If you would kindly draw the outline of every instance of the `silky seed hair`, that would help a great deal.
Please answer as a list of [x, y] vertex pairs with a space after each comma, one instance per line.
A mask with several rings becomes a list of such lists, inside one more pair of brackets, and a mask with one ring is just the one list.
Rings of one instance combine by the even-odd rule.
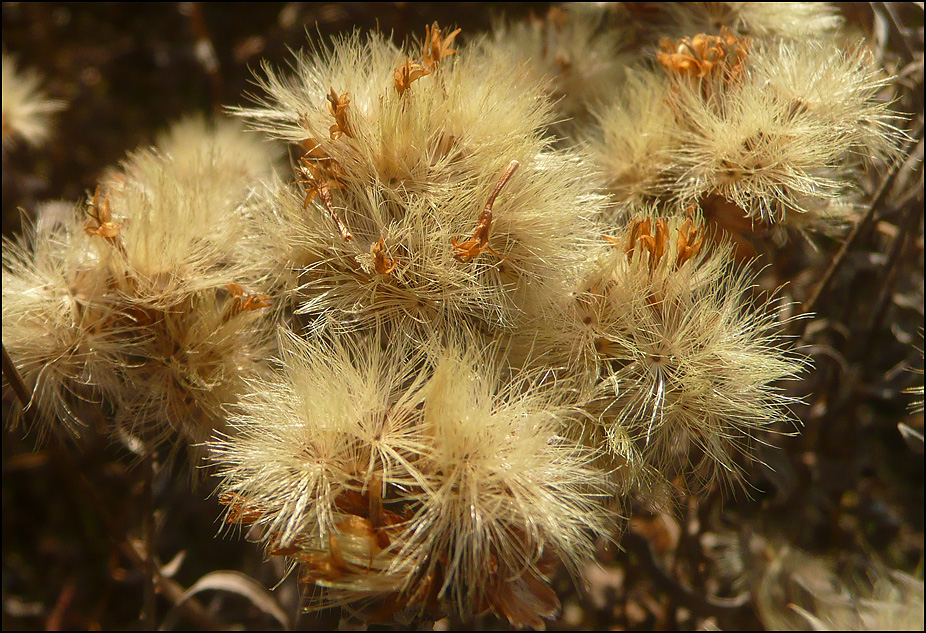
[[[869, 54], [860, 48], [846, 51], [833, 44], [798, 41], [755, 41], [724, 31], [718, 36], [699, 35], [664, 44], [658, 58], [663, 78], [655, 76], [637, 84], [653, 92], [632, 90], [620, 105], [601, 114], [602, 140], [592, 145], [611, 191], [623, 202], [654, 201], [667, 213], [680, 215], [692, 209], [704, 222], [720, 224], [732, 236], [737, 232], [771, 232], [780, 244], [788, 231], [834, 233], [851, 223], [857, 184], [865, 167], [893, 159], [904, 136], [897, 128], [898, 118], [881, 95], [886, 87]], [[636, 133], [628, 122], [649, 119], [659, 99], [664, 99], [672, 114], [658, 141], [647, 141], [660, 150], [650, 176], [642, 179], [632, 167], [636, 162], [622, 160]]]
[[631, 214], [662, 196], [662, 178], [672, 165], [670, 151], [675, 149], [671, 131], [676, 127], [675, 114], [665, 98], [662, 76], [646, 71], [628, 70], [626, 81], [613, 104], [597, 112], [597, 127], [591, 128], [582, 135], [594, 155], [605, 186], [613, 202], [601, 219], [609, 226], [628, 220]]
[[611, 101], [621, 88], [626, 68], [632, 59], [628, 49], [628, 37], [618, 29], [607, 24], [605, 12], [589, 10], [577, 5], [552, 6], [544, 17], [532, 16], [520, 22], [495, 24], [491, 37], [482, 44], [488, 54], [498, 56], [520, 72], [528, 73], [544, 84], [547, 93], [555, 103], [556, 111], [560, 117], [557, 128], [572, 127], [571, 120], [587, 121], [600, 104]]
[[604, 475], [591, 466], [592, 453], [564, 437], [563, 430], [577, 412], [569, 394], [533, 374], [507, 386], [500, 384], [491, 351], [465, 343], [446, 346], [433, 337], [426, 346], [381, 346], [375, 338], [359, 343], [306, 341], [284, 334], [283, 360], [275, 376], [255, 382], [231, 413], [232, 436], [219, 436], [208, 446], [221, 478], [220, 498], [229, 508], [229, 523], [262, 526], [268, 553], [287, 557], [300, 564], [300, 578], [313, 592], [312, 606], [351, 605], [363, 614], [400, 618], [454, 613], [466, 618], [489, 609], [517, 626], [537, 626], [558, 611], [559, 603], [547, 583], [558, 559], [572, 566], [591, 557], [595, 536], [606, 533], [608, 485]]
[[594, 214], [598, 199], [589, 191], [589, 163], [575, 151], [553, 151], [543, 132], [554, 114], [538, 83], [516, 72], [502, 59], [487, 56], [474, 49], [455, 51], [454, 33], [430, 26], [430, 35], [438, 31], [444, 57], [425, 56], [414, 43], [399, 50], [380, 35], [346, 37], [297, 58], [294, 76], [286, 77], [267, 67], [259, 83], [269, 93], [255, 107], [235, 110], [257, 129], [297, 145], [297, 187], [277, 187], [267, 199], [267, 239], [285, 245], [299, 284], [293, 298], [310, 331], [361, 331], [380, 321], [404, 331], [454, 328], [458, 323], [482, 332], [507, 329], [558, 283], [576, 260], [578, 245], [589, 238], [587, 219]]
[[558, 327], [552, 323], [544, 329], [538, 347], [547, 350], [549, 364], [574, 367], [573, 371], [586, 375], [596, 393], [588, 411], [599, 420], [600, 427], [590, 429], [590, 441], [601, 441], [608, 451], [620, 485], [655, 493], [664, 482], [679, 473], [683, 484], [696, 491], [710, 482], [737, 481], [743, 461], [764, 432], [789, 430], [791, 398], [780, 388], [779, 381], [794, 378], [804, 363], [786, 350], [786, 343], [778, 334], [777, 304], [751, 297], [751, 276], [732, 267], [729, 246], [712, 252], [706, 248], [702, 228], [690, 219], [639, 216], [614, 236], [608, 236], [578, 277], [576, 287]]

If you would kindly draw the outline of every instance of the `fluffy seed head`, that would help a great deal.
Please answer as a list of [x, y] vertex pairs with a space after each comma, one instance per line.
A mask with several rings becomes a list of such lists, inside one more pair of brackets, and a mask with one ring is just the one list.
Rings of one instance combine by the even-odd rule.
[[386, 352], [375, 342], [348, 347], [305, 342], [288, 335], [278, 375], [253, 383], [251, 393], [241, 400], [231, 418], [234, 435], [215, 439], [209, 446], [223, 480], [220, 499], [229, 506], [229, 522], [262, 525], [269, 553], [288, 556], [301, 564], [302, 581], [322, 591], [318, 604], [349, 603], [366, 608], [368, 617], [415, 616], [426, 610], [436, 618], [447, 611], [469, 616], [489, 609], [518, 625], [538, 625], [558, 610], [558, 600], [546, 583], [558, 558], [573, 564], [592, 554], [592, 534], [604, 532], [604, 512], [596, 502], [604, 486], [603, 476], [589, 467], [589, 454], [559, 433], [571, 412], [555, 389], [522, 383], [502, 389], [484, 351], [430, 343], [422, 354], [396, 345]]
[[[256, 371], [270, 351], [264, 321], [268, 319], [269, 297], [259, 292], [271, 275], [260, 254], [249, 247], [250, 222], [244, 202], [254, 178], [268, 170], [271, 158], [264, 145], [242, 139], [238, 125], [189, 121], [165, 137], [162, 148], [139, 152], [117, 173], [110, 174], [78, 216], [66, 212], [56, 222], [43, 217], [35, 244], [4, 245], [4, 283], [4, 342], [27, 384], [50, 410], [41, 416], [54, 427], [54, 417], [72, 421], [74, 399], [105, 401], [115, 410], [114, 424], [162, 440], [180, 437], [192, 443], [204, 441], [222, 422], [222, 404], [234, 399], [244, 374]], [[249, 149], [247, 158], [236, 154]]]
[[568, 6], [552, 7], [542, 19], [534, 16], [523, 22], [495, 25], [492, 37], [482, 45], [488, 54], [498, 57], [512, 68], [513, 72], [527, 73], [546, 85], [546, 90], [556, 105], [556, 110], [562, 117], [579, 118], [587, 117], [591, 108], [610, 100], [619, 87], [630, 55], [621, 51], [627, 45], [619, 29], [603, 27], [604, 13], [587, 11]]
[[629, 465], [624, 478], [646, 477], [649, 469], [671, 478], [675, 473], [684, 473], [691, 483], [737, 478], [739, 457], [746, 456], [759, 433], [788, 418], [786, 407], [790, 401], [775, 385], [776, 381], [793, 377], [802, 365], [787, 356], [774, 334], [775, 316], [771, 307], [749, 299], [749, 278], [733, 270], [726, 259], [728, 251], [705, 253], [702, 230], [690, 220], [649, 217], [635, 219], [591, 260], [582, 277], [558, 344], [564, 355], [560, 362], [569, 362], [589, 373], [597, 385], [598, 396], [592, 407], [600, 419], [615, 466]]
[[[749, 41], [724, 30], [720, 36], [700, 35], [665, 44], [659, 58], [665, 75], [663, 80], [652, 77], [643, 84], [652, 92], [632, 90], [618, 108], [601, 114], [604, 141], [594, 146], [611, 188], [622, 200], [630, 203], [649, 198], [671, 213], [680, 213], [693, 206], [708, 222], [717, 220], [710, 208], [716, 200], [738, 209], [734, 222], [751, 224], [753, 229], [835, 231], [847, 225], [851, 197], [863, 165], [894, 156], [903, 134], [895, 127], [897, 116], [890, 112], [879, 94], [885, 87], [869, 54], [862, 50], [846, 51], [833, 45], [806, 41]], [[643, 145], [658, 149], [657, 159], [645, 176], [636, 172], [640, 143], [630, 122], [654, 118], [653, 110], [662, 117], [666, 127]], [[672, 117], [653, 104], [662, 99], [668, 104]], [[631, 160], [619, 157], [631, 147]]]
[[[108, 278], [100, 271], [83, 229], [83, 221], [70, 205], [53, 205], [39, 208], [37, 225], [26, 225], [24, 236], [15, 241], [3, 238], [2, 314], [3, 342], [32, 396], [28, 415], [36, 425], [40, 437], [49, 432], [65, 431], [75, 436], [87, 422], [86, 408], [98, 408], [101, 396], [117, 394], [121, 383], [118, 358], [138, 342], [130, 333], [119, 306], [108, 293]], [[13, 406], [13, 425], [19, 420], [20, 410]]]
[[14, 59], [3, 53], [2, 58], [2, 146], [4, 151], [20, 139], [34, 146], [42, 145], [48, 138], [50, 134], [51, 115], [64, 108], [64, 102], [48, 99], [39, 87], [42, 80], [34, 71], [18, 71]]
[[[541, 131], [551, 122], [551, 108], [535, 81], [511, 72], [509, 65], [471, 49], [429, 60], [414, 45], [400, 50], [376, 34], [363, 39], [356, 35], [297, 58], [294, 77], [285, 77], [268, 68], [261, 84], [268, 94], [256, 107], [237, 110], [258, 129], [299, 146], [298, 189], [281, 185], [268, 197], [266, 234], [272, 243], [281, 244], [301, 286], [294, 296], [312, 331], [362, 329], [376, 323], [390, 323], [405, 331], [424, 323], [439, 329], [463, 324], [482, 331], [507, 329], [576, 261], [577, 243], [587, 238], [585, 220], [592, 208], [586, 164], [575, 153], [551, 152]], [[513, 161], [521, 166], [508, 180], [505, 175]], [[332, 126], [350, 131], [332, 134]]]

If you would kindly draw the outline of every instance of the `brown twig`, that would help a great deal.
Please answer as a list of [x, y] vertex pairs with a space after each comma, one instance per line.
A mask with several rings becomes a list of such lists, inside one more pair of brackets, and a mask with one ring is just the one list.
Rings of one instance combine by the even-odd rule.
[[5, 344], [0, 344], [2, 347], [2, 374], [5, 376], [13, 391], [23, 408], [24, 416], [30, 409], [31, 395], [9, 354], [5, 347]]
[[[870, 227], [873, 222], [876, 212], [889, 192], [894, 181], [902, 166], [910, 155], [916, 143], [923, 143], [923, 124], [921, 120], [917, 131], [892, 164], [867, 209], [865, 214], [853, 228], [850, 234], [837, 252], [823, 276], [808, 300], [802, 306], [805, 314], [812, 313], [818, 303], [827, 293], [836, 273], [845, 261], [849, 252], [856, 242]], [[810, 320], [800, 320], [802, 334]]]
[[[898, 226], [898, 230], [892, 242], [884, 268], [886, 275], [880, 285], [880, 291], [867, 330], [867, 338], [863, 353], [861, 358], [870, 358], [876, 334], [886, 314], [890, 298], [894, 289], [897, 276], [897, 263], [900, 256], [908, 244], [914, 237], [914, 232], [921, 219], [922, 209], [911, 206], [906, 209], [906, 215]], [[865, 367], [872, 367], [866, 363]]]
[[751, 611], [751, 595], [747, 592], [732, 600], [701, 595], [682, 585], [668, 574], [658, 561], [650, 543], [646, 538], [629, 528], [622, 536], [621, 546], [634, 555], [641, 566], [652, 578], [658, 587], [667, 594], [678, 604], [703, 617], [738, 618], [749, 615]]

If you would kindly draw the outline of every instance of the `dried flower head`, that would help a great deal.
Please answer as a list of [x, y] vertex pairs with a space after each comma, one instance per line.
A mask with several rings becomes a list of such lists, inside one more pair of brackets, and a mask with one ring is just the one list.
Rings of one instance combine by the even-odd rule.
[[215, 438], [209, 448], [223, 478], [219, 498], [229, 507], [228, 522], [262, 526], [268, 552], [299, 562], [301, 581], [322, 591], [315, 605], [353, 604], [366, 619], [454, 613], [467, 617], [490, 610], [517, 625], [537, 626], [557, 612], [559, 604], [547, 581], [558, 558], [572, 566], [591, 555], [593, 535], [604, 533], [606, 513], [598, 504], [604, 477], [589, 467], [589, 454], [559, 434], [572, 411], [556, 387], [541, 388], [531, 377], [505, 388], [499, 385], [493, 364], [484, 362], [485, 351], [431, 343], [422, 351], [394, 345], [385, 351], [376, 340], [357, 346], [305, 342], [287, 334], [281, 367], [275, 376], [255, 382], [232, 414], [233, 436]]
[[50, 134], [51, 115], [65, 107], [63, 102], [49, 99], [39, 88], [42, 80], [39, 75], [32, 71], [18, 71], [14, 59], [3, 53], [2, 58], [2, 146], [4, 151], [18, 140], [24, 140], [29, 144], [35, 146], [42, 145], [48, 138]]
[[526, 21], [510, 24], [499, 23], [494, 27], [492, 37], [483, 44], [486, 54], [498, 57], [515, 72], [526, 73], [545, 84], [547, 92], [556, 103], [557, 112], [562, 116], [582, 118], [601, 103], [610, 102], [618, 90], [631, 55], [626, 50], [627, 40], [618, 28], [609, 28], [603, 22], [604, 15], [599, 12], [587, 11], [575, 6], [551, 7], [544, 17], [533, 16]]
[[[542, 131], [552, 119], [551, 107], [534, 81], [511, 72], [508, 63], [475, 50], [463, 50], [449, 57], [451, 37], [432, 26], [427, 35], [434, 73], [410, 62], [415, 51], [395, 47], [376, 33], [363, 40], [357, 35], [337, 40], [332, 47], [298, 57], [295, 77], [284, 77], [269, 69], [260, 81], [268, 94], [256, 107], [236, 110], [261, 131], [296, 144], [303, 154], [298, 181], [306, 188], [301, 200], [283, 183], [267, 192], [264, 230], [268, 243], [281, 246], [281, 265], [292, 268], [298, 288], [289, 289], [310, 331], [339, 330], [357, 331], [381, 322], [403, 331], [468, 326], [482, 333], [509, 329], [532, 305], [543, 301], [544, 291], [562, 281], [579, 258], [579, 246], [590, 238], [587, 221], [594, 213], [596, 198], [588, 192], [588, 166], [576, 152], [552, 152]], [[329, 138], [331, 85], [350, 93], [350, 137]], [[389, 250], [388, 262], [379, 258], [381, 241]]]
[[590, 409], [600, 418], [604, 442], [628, 486], [655, 476], [673, 478], [676, 473], [684, 475], [690, 485], [738, 478], [740, 458], [750, 455], [750, 447], [760, 432], [788, 419], [787, 405], [792, 401], [777, 388], [777, 381], [794, 377], [802, 363], [787, 356], [775, 334], [776, 317], [772, 307], [749, 299], [749, 277], [730, 268], [726, 249], [711, 253], [702, 248], [703, 231], [692, 219], [637, 217], [593, 257], [585, 268], [558, 332], [551, 327], [544, 348], [561, 350], [558, 361], [585, 372], [596, 385], [597, 396]]
[[[796, 40], [746, 43], [725, 30], [720, 36], [697, 35], [666, 46], [659, 58], [667, 76], [661, 81], [654, 76], [636, 82], [621, 104], [601, 115], [603, 139], [593, 145], [612, 191], [626, 204], [652, 201], [670, 213], [681, 214], [690, 208], [705, 221], [715, 223], [748, 242], [745, 233], [763, 231], [781, 242], [786, 230], [835, 232], [848, 224], [853, 193], [864, 165], [894, 157], [903, 135], [895, 126], [897, 119], [878, 94], [886, 87], [869, 54], [860, 49], [848, 52], [831, 45]], [[640, 118], [655, 137], [641, 141], [632, 124]], [[647, 171], [642, 152], [651, 148], [657, 158]]]
[[[273, 279], [265, 258], [250, 240], [252, 219], [245, 201], [254, 179], [273, 165], [265, 144], [240, 138], [241, 130], [236, 124], [207, 125], [201, 121], [180, 123], [180, 128], [165, 136], [159, 149], [139, 152], [127, 161], [121, 172], [111, 172], [84, 208], [84, 218], [65, 214], [57, 222], [43, 221], [37, 241], [4, 248], [4, 321], [4, 342], [26, 383], [66, 425], [79, 416], [68, 411], [76, 398], [109, 403], [117, 426], [158, 439], [181, 437], [192, 443], [203, 441], [222, 423], [222, 405], [234, 398], [246, 373], [256, 371], [269, 352], [270, 342], [260, 321], [270, 318], [268, 297], [259, 291]], [[59, 423], [43, 413], [43, 422], [52, 427]]]

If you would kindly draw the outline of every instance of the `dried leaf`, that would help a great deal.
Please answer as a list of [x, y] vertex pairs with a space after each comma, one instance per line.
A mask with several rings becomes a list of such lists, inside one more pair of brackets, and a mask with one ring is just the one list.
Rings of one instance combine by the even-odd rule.
[[159, 630], [164, 631], [173, 629], [177, 622], [181, 613], [180, 606], [195, 594], [208, 590], [213, 590], [234, 593], [245, 597], [257, 608], [276, 619], [286, 631], [291, 629], [291, 624], [287, 614], [274, 597], [264, 586], [252, 578], [240, 572], [229, 570], [222, 570], [209, 573], [202, 577], [183, 593], [162, 622]]
[[159, 571], [162, 576], [168, 578], [172, 578], [179, 570], [187, 555], [187, 550], [181, 550], [167, 563], [160, 566]]

